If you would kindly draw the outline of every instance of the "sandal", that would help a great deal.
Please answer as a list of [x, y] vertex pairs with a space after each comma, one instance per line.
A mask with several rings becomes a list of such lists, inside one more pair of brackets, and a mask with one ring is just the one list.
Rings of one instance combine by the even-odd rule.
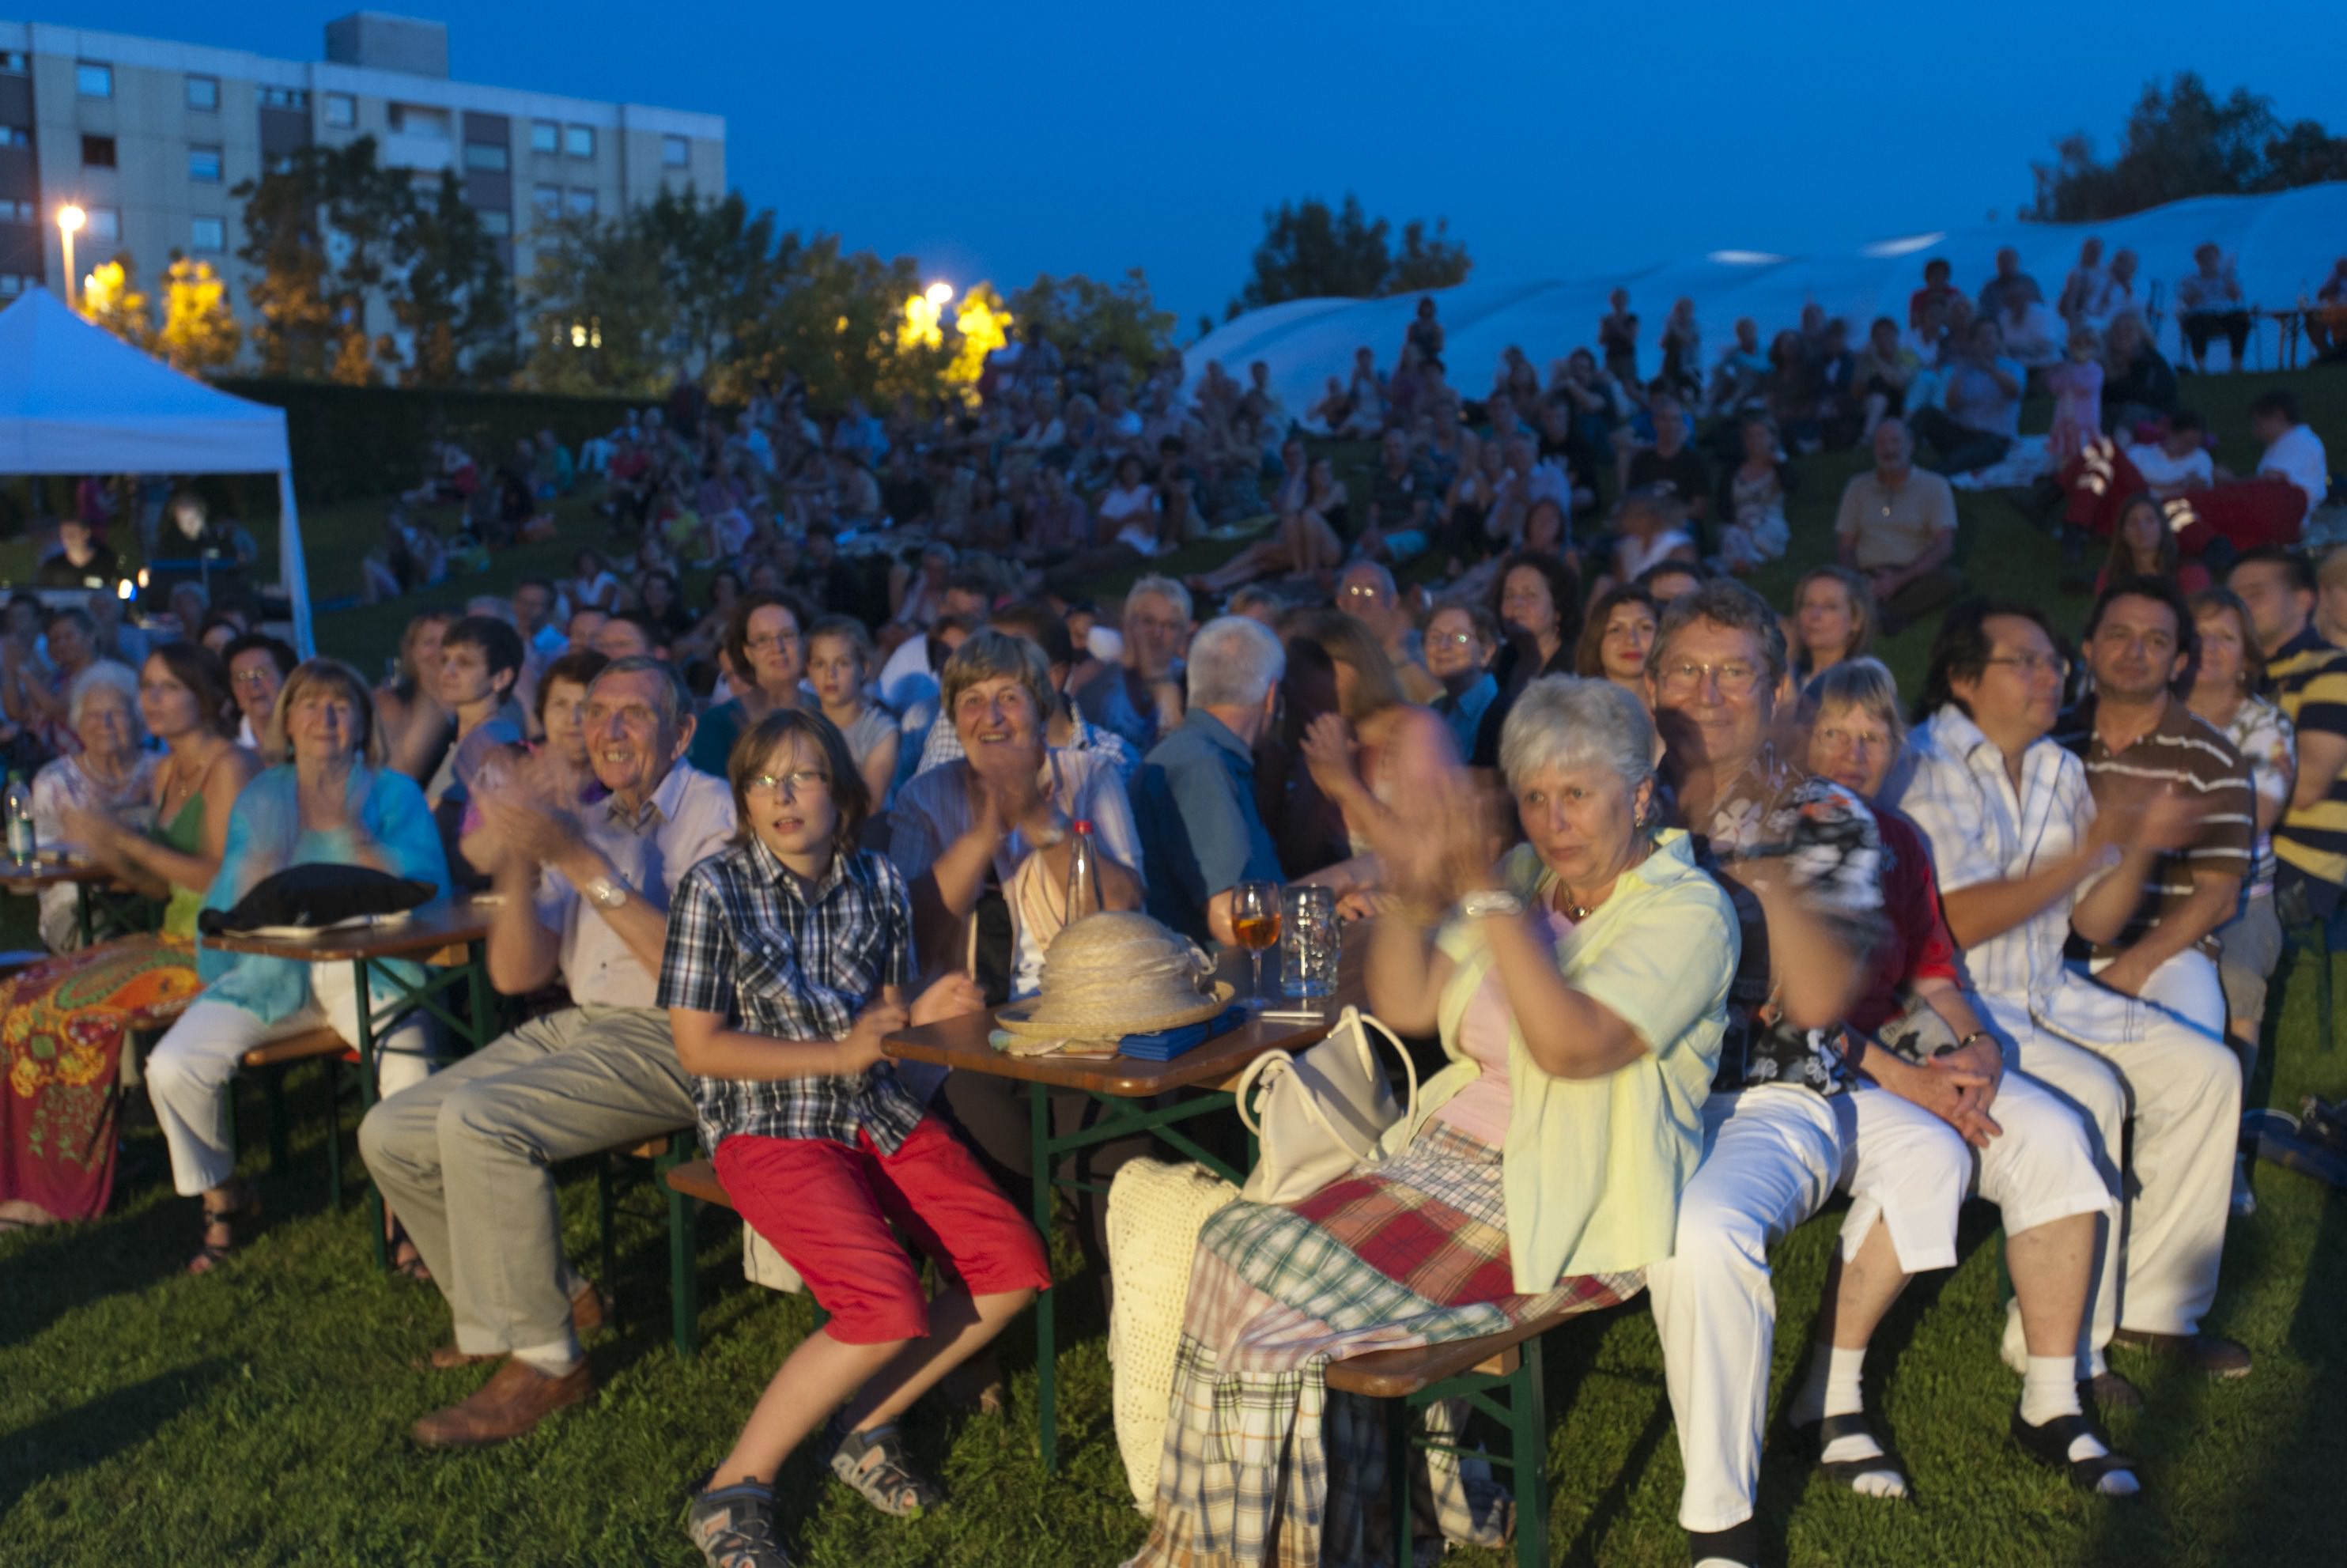
[[[1794, 1429], [1808, 1442], [1814, 1466], [1824, 1478], [1848, 1488], [1865, 1474], [1887, 1471], [1897, 1475], [1907, 1497], [1913, 1496], [1913, 1487], [1901, 1458], [1881, 1440], [1862, 1413], [1849, 1413], [1823, 1417], [1815, 1424]], [[1831, 1445], [1847, 1438], [1862, 1436], [1873, 1441], [1879, 1453], [1852, 1460], [1829, 1460], [1821, 1457]]]
[[902, 1518], [915, 1518], [941, 1499], [934, 1485], [912, 1471], [905, 1460], [898, 1430], [892, 1422], [866, 1432], [844, 1432], [830, 1460], [834, 1473], [882, 1512]]
[[2102, 1479], [2116, 1472], [2125, 1472], [2140, 1481], [2135, 1461], [2116, 1451], [2077, 1460], [2069, 1458], [2070, 1446], [2078, 1437], [2091, 1437], [2100, 1443], [2103, 1438], [2082, 1414], [2065, 1414], [2034, 1427], [2024, 1421], [2017, 1409], [2011, 1417], [2010, 1430], [2014, 1444], [2029, 1456], [2050, 1468], [2065, 1471], [2072, 1483], [2082, 1491], [2096, 1492]]
[[391, 1255], [391, 1272], [418, 1284], [431, 1283], [433, 1277], [419, 1251], [402, 1225], [394, 1220], [386, 1241]]
[[[241, 1185], [237, 1201], [217, 1209], [207, 1205], [203, 1211], [205, 1239], [197, 1255], [188, 1263], [187, 1271], [191, 1274], [206, 1274], [220, 1266], [239, 1244], [237, 1227], [259, 1221], [261, 1210], [258, 1190], [247, 1184]], [[210, 1238], [215, 1230], [224, 1233], [226, 1239], [216, 1243]]]

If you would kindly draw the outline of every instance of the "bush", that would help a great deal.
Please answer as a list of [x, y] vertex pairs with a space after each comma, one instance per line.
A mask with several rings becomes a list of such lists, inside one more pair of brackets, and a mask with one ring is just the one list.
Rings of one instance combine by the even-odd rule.
[[518, 393], [344, 385], [287, 379], [231, 378], [217, 383], [224, 392], [285, 409], [297, 497], [307, 505], [382, 497], [418, 484], [429, 440], [456, 439], [482, 466], [484, 476], [508, 456], [518, 440], [549, 428], [575, 454], [580, 441], [612, 430], [630, 407], [647, 406], [647, 401]]

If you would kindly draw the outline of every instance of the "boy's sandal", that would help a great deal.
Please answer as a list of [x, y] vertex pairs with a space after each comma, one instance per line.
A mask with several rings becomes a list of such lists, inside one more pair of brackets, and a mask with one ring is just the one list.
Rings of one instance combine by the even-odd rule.
[[[1880, 1440], [1863, 1413], [1847, 1413], [1824, 1417], [1815, 1424], [1795, 1429], [1807, 1442], [1817, 1471], [1829, 1480], [1847, 1488], [1863, 1475], [1886, 1471], [1896, 1474], [1911, 1497], [1914, 1489], [1901, 1458]], [[1846, 1438], [1863, 1436], [1875, 1443], [1878, 1454], [1849, 1460], [1829, 1460], [1822, 1457], [1827, 1449]]]
[[[261, 1204], [258, 1190], [247, 1184], [235, 1203], [217, 1209], [208, 1206], [203, 1211], [205, 1240], [186, 1268], [192, 1274], [205, 1274], [220, 1266], [239, 1244], [238, 1226], [259, 1221]], [[226, 1233], [227, 1240], [213, 1243], [209, 1237], [215, 1227]]]
[[2115, 1451], [2076, 1460], [2069, 1457], [2070, 1447], [2078, 1437], [2090, 1437], [2100, 1442], [2104, 1440], [2082, 1414], [2066, 1414], [2035, 1426], [2025, 1423], [2017, 1409], [2011, 1417], [2010, 1430], [2014, 1444], [2039, 1463], [2065, 1471], [2073, 1485], [2093, 1493], [2106, 1476], [2121, 1471], [2136, 1476], [2138, 1468], [2131, 1459]]
[[941, 1499], [935, 1486], [908, 1467], [905, 1460], [899, 1433], [893, 1422], [865, 1432], [844, 1432], [829, 1462], [835, 1475], [882, 1512], [902, 1518], [914, 1518]]

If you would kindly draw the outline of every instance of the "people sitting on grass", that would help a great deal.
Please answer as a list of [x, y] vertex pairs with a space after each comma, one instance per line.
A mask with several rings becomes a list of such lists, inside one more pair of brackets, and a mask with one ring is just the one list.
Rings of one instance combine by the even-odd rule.
[[1840, 565], [1864, 576], [1883, 634], [1893, 635], [1907, 623], [1948, 603], [1963, 591], [1963, 575], [1952, 565], [1957, 516], [1952, 491], [1943, 477], [1914, 466], [1912, 445], [1904, 421], [1888, 418], [1877, 425], [1872, 442], [1874, 467], [1853, 477], [1843, 490], [1835, 527]]
[[2179, 280], [2175, 292], [2178, 323], [2183, 335], [2196, 372], [2206, 373], [2209, 345], [2219, 334], [2226, 338], [2230, 356], [2229, 368], [2239, 372], [2253, 325], [2245, 295], [2232, 265], [2217, 244], [2206, 241], [2193, 250], [2194, 271]]
[[673, 1133], [693, 1122], [694, 1102], [656, 990], [673, 887], [687, 869], [724, 847], [737, 823], [726, 785], [684, 763], [694, 725], [690, 692], [667, 662], [639, 655], [613, 661], [592, 681], [583, 718], [591, 767], [608, 794], [589, 805], [545, 797], [521, 780], [479, 796], [502, 853], [488, 867], [497, 897], [486, 946], [490, 981], [503, 993], [530, 994], [560, 978], [569, 1006], [534, 1019], [412, 1088], [384, 1096], [360, 1124], [360, 1152], [455, 1317], [455, 1337], [428, 1358], [437, 1370], [501, 1360], [496, 1373], [468, 1398], [416, 1421], [412, 1435], [425, 1447], [470, 1447], [511, 1440], [590, 1393], [594, 1378], [580, 1344], [603, 1323], [602, 1299], [564, 1256], [551, 1165], [563, 1160]]
[[1866, 654], [1871, 646], [1877, 615], [1869, 577], [1849, 566], [1828, 565], [1811, 569], [1795, 582], [1788, 634], [1793, 675], [1800, 684], [1840, 661]]

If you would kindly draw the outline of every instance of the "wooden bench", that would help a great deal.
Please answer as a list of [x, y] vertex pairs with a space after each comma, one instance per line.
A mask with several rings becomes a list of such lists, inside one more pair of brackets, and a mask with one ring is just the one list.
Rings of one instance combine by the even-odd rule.
[[[1383, 1401], [1389, 1502], [1396, 1563], [1407, 1568], [1412, 1562], [1412, 1449], [1481, 1458], [1509, 1470], [1515, 1502], [1514, 1540], [1518, 1568], [1539, 1568], [1547, 1561], [1548, 1490], [1545, 1475], [1548, 1430], [1545, 1413], [1542, 1337], [1578, 1314], [1561, 1310], [1483, 1337], [1367, 1354], [1331, 1363], [1325, 1374], [1328, 1389]], [[1437, 1401], [1458, 1398], [1498, 1424], [1507, 1438], [1504, 1453], [1484, 1453], [1434, 1442], [1413, 1432], [1415, 1412]], [[1504, 1405], [1491, 1397], [1504, 1388]]]
[[282, 1174], [290, 1163], [290, 1120], [284, 1098], [284, 1080], [292, 1067], [315, 1059], [325, 1062], [329, 1125], [326, 1144], [330, 1204], [338, 1213], [343, 1204], [340, 1110], [340, 1071], [352, 1049], [332, 1027], [322, 1026], [254, 1046], [241, 1057], [243, 1069], [261, 1073], [271, 1107], [271, 1167], [273, 1174]]

